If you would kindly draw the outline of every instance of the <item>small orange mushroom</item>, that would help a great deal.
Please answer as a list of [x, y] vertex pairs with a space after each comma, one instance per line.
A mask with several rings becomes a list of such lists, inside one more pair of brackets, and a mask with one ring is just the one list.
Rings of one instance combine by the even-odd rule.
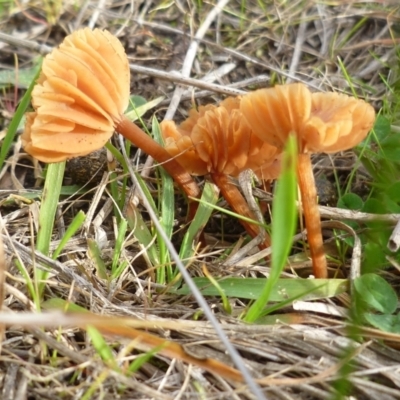
[[[210, 105], [191, 111], [189, 118], [177, 127], [173, 121], [162, 121], [161, 126], [166, 150], [187, 170], [194, 175], [204, 175], [209, 173], [212, 179], [220, 189], [223, 196], [235, 212], [251, 219], [255, 219], [255, 215], [250, 209], [237, 187], [229, 181], [229, 176], [238, 176], [240, 172], [250, 168], [254, 170], [259, 176], [267, 179], [268, 167], [274, 164], [274, 171], [277, 175], [279, 171], [276, 160], [278, 156], [278, 149], [264, 142], [252, 133], [251, 129], [240, 112], [240, 98], [226, 98], [218, 107]], [[261, 232], [258, 227], [241, 220], [242, 224], [253, 238]], [[262, 247], [269, 247], [270, 241], [267, 236]]]
[[282, 149], [291, 131], [297, 135], [299, 154], [297, 171], [311, 256], [313, 264], [313, 272], [316, 278], [327, 278], [327, 264], [323, 246], [320, 216], [317, 204], [317, 195], [311, 161], [310, 154], [318, 152], [331, 153], [350, 149], [364, 139], [374, 124], [375, 114], [373, 107], [363, 101], [342, 94], [332, 93], [311, 93], [306, 86], [300, 83], [294, 84], [278, 85], [273, 88], [257, 90], [244, 96], [240, 107], [243, 114], [256, 135], [263, 140]]
[[122, 45], [117, 38], [107, 31], [86, 28], [77, 31], [66, 37], [63, 42], [44, 59], [40, 76], [32, 93], [32, 103], [35, 111], [27, 114], [25, 130], [22, 136], [22, 143], [25, 150], [34, 157], [46, 163], [58, 162], [74, 157], [86, 155], [104, 146], [116, 130], [162, 165], [183, 189], [188, 196], [199, 197], [199, 189], [192, 177], [179, 163], [172, 159], [167, 151], [122, 114], [129, 104], [130, 78], [129, 63]]

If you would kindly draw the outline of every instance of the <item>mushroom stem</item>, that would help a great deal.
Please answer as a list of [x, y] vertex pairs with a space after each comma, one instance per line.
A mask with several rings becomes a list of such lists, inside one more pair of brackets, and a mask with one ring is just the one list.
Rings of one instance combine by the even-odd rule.
[[309, 153], [300, 153], [298, 157], [298, 164], [297, 168], [299, 189], [300, 187], [301, 198], [307, 232], [308, 241], [310, 250], [313, 268], [313, 273], [316, 278], [327, 278], [328, 274], [327, 269], [327, 263], [324, 251], [322, 234], [321, 229], [321, 222], [320, 215], [317, 203], [317, 194], [314, 176], [312, 169], [311, 159]]
[[[180, 186], [188, 197], [198, 198], [200, 195], [200, 189], [192, 177], [175, 159], [171, 158], [170, 154], [160, 145], [135, 124], [127, 118], [123, 116], [121, 121], [117, 124], [115, 129], [127, 139], [131, 141], [136, 146], [155, 159], [158, 163], [162, 164], [162, 166]], [[193, 215], [193, 209], [189, 212]]]
[[[234, 211], [238, 214], [250, 219], [256, 220], [256, 216], [254, 214], [250, 209], [247, 203], [242, 195], [238, 189], [237, 186], [231, 183], [227, 175], [219, 173], [211, 173], [211, 176], [214, 182], [219, 188], [222, 195], [228, 203], [232, 209]], [[238, 220], [246, 230], [251, 237], [253, 238], [257, 237], [260, 233], [260, 229], [257, 225], [253, 224], [241, 219]], [[258, 246], [261, 248], [266, 248], [270, 247], [270, 239], [269, 235], [265, 231], [264, 241]]]

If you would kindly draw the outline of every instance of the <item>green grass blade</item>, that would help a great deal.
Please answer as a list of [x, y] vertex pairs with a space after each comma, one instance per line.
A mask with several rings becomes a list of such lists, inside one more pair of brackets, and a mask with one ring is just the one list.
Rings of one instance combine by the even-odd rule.
[[[320, 279], [316, 280], [308, 279], [294, 279], [280, 278], [276, 282], [271, 291], [269, 300], [272, 302], [283, 302], [288, 299], [301, 298], [306, 301], [330, 298], [348, 291], [348, 281], [345, 279]], [[196, 285], [204, 296], [219, 296], [221, 289], [228, 298], [240, 298], [244, 299], [255, 300], [260, 297], [268, 279], [262, 278], [238, 278], [234, 277], [222, 278], [215, 278], [220, 288], [220, 290], [210, 284], [209, 278], [193, 278]], [[190, 290], [186, 284], [180, 286], [178, 284], [169, 288], [168, 292], [180, 295], [187, 295], [191, 293]]]
[[129, 367], [129, 371], [130, 373], [134, 373], [138, 371], [144, 364], [148, 362], [160, 351], [166, 346], [164, 345], [159, 345], [147, 352], [138, 356], [135, 360], [130, 363]]
[[60, 310], [66, 312], [87, 312], [88, 310], [83, 307], [71, 302], [61, 298], [55, 297], [54, 297], [44, 301], [42, 304], [42, 308], [46, 310]]
[[[157, 247], [154, 241], [155, 234], [152, 231], [142, 216], [140, 210], [136, 205], [129, 203], [126, 210], [126, 217], [130, 228], [133, 232], [134, 235], [138, 240], [146, 249], [146, 255], [153, 266], [160, 265], [159, 254]], [[153, 198], [147, 186], [140, 175], [141, 174], [135, 173], [137, 181], [144, 193], [145, 198], [152, 209], [158, 216], [158, 211]]]
[[[175, 213], [174, 183], [171, 177], [163, 168], [159, 168], [159, 172], [161, 177], [161, 183], [159, 187], [160, 211], [160, 222], [162, 227], [168, 238], [172, 238], [173, 228], [173, 224]], [[157, 282], [163, 284], [173, 279], [169, 252], [164, 241], [158, 232], [157, 236], [157, 240], [159, 252], [160, 266], [157, 270]], [[163, 139], [162, 139], [160, 127], [156, 118], [153, 118], [152, 123], [152, 132], [154, 137], [157, 142], [163, 145]], [[168, 278], [167, 279], [165, 272], [167, 271]]]
[[197, 210], [194, 218], [191, 222], [189, 227], [183, 239], [180, 250], [180, 258], [184, 261], [191, 258], [194, 252], [193, 246], [200, 232], [203, 230], [211, 215], [215, 205], [217, 203], [219, 192], [215, 185], [206, 181], [201, 198], [199, 202], [199, 206]]
[[119, 151], [115, 146], [113, 146], [111, 142], [107, 142], [105, 146], [108, 151], [109, 151], [120, 164], [123, 168], [125, 174], [128, 170], [125, 160]]
[[[202, 201], [203, 204], [209, 207], [213, 210], [218, 211], [225, 214], [230, 216], [253, 224], [265, 228], [263, 229], [270, 230], [269, 226], [252, 219], [236, 213], [225, 208], [216, 205], [210, 202], [203, 200]], [[198, 201], [200, 201], [199, 200], [195, 198], [191, 198], [191, 200]]]
[[[65, 162], [48, 164], [46, 175], [39, 215], [39, 226], [36, 244], [36, 249], [45, 255], [49, 255], [49, 251], [54, 224], [56, 212], [59, 200], [65, 168]], [[35, 281], [37, 285], [39, 298], [42, 296], [44, 288], [44, 283], [39, 281], [44, 280], [47, 276], [47, 272], [37, 269], [35, 271]]]
[[36, 305], [41, 303], [40, 302], [37, 295], [37, 291], [34, 283], [30, 275], [22, 261], [22, 260], [18, 259], [14, 262], [18, 270], [23, 278], [26, 285], [29, 293], [34, 301]]
[[[118, 162], [119, 162], [123, 169], [124, 176], [122, 180], [122, 185], [118, 185], [117, 175], [114, 171], [110, 175], [110, 181], [111, 193], [114, 200], [114, 213], [116, 217], [118, 222], [119, 222], [121, 218], [121, 214], [120, 210], [124, 209], [126, 203], [126, 199], [128, 191], [128, 168], [125, 159], [117, 148], [113, 146], [111, 142], [107, 142], [105, 147]], [[127, 154], [130, 154], [131, 142], [126, 140], [125, 145]]]
[[21, 121], [30, 103], [31, 97], [31, 93], [38, 77], [40, 72], [40, 67], [31, 83], [28, 89], [24, 95], [11, 121], [8, 129], [1, 146], [0, 153], [0, 172], [11, 146], [16, 134]]
[[42, 195], [42, 200], [40, 208], [39, 223], [39, 231], [38, 231], [36, 247], [38, 251], [42, 252], [43, 254], [48, 255], [50, 246], [51, 238], [53, 231], [54, 222], [60, 194], [65, 167], [65, 162], [48, 164], [44, 187]]
[[142, 246], [146, 248], [146, 254], [149, 260], [153, 266], [160, 265], [159, 258], [157, 249], [154, 243], [154, 236], [156, 235], [151, 232], [143, 218], [139, 209], [136, 206], [129, 204], [126, 213], [126, 217], [130, 228], [133, 232], [133, 234], [137, 239]]
[[125, 219], [121, 219], [118, 226], [118, 236], [117, 236], [113, 255], [112, 266], [111, 268], [112, 278], [115, 278], [116, 273], [118, 268], [118, 264], [123, 246], [126, 232], [127, 230], [128, 224], [126, 220]]
[[217, 291], [218, 292], [218, 296], [220, 296], [223, 304], [224, 311], [228, 314], [230, 315], [232, 312], [232, 308], [230, 304], [229, 300], [225, 293], [223, 289], [220, 285], [217, 279], [214, 278], [208, 271], [205, 265], [203, 265], [203, 269], [202, 267], [203, 272], [206, 277]]
[[300, 299], [304, 298], [308, 295], [313, 294], [314, 291], [317, 291], [321, 289], [325, 284], [326, 283], [322, 283], [317, 280], [317, 286], [312, 288], [305, 292], [297, 294], [296, 296], [292, 297], [289, 298], [271, 306], [263, 310], [262, 314], [261, 314], [260, 318], [256, 319], [258, 324], [262, 323], [261, 318], [266, 316], [282, 308], [292, 305], [293, 302]]
[[139, 184], [144, 193], [146, 200], [147, 200], [154, 211], [159, 217], [158, 210], [153, 198], [153, 197], [148, 187], [141, 176], [139, 176], [141, 175], [137, 173], [135, 174]]
[[84, 222], [86, 217], [85, 213], [81, 210], [75, 215], [75, 217], [74, 218], [68, 227], [58, 246], [57, 247], [52, 256], [53, 259], [56, 259], [60, 254], [68, 242], [75, 234], [80, 228]]
[[107, 280], [108, 278], [107, 268], [103, 259], [101, 256], [101, 251], [98, 246], [97, 242], [93, 239], [88, 237], [87, 241], [88, 247], [88, 252], [90, 256], [94, 263], [95, 268], [99, 277], [102, 279]]
[[108, 366], [117, 371], [119, 370], [117, 362], [115, 358], [112, 350], [103, 337], [99, 331], [95, 328], [91, 326], [87, 326], [86, 330], [92, 341], [94, 347], [102, 359]]
[[113, 273], [112, 272], [111, 280], [116, 279], [121, 276], [121, 275], [125, 270], [128, 266], [129, 265], [128, 261], [121, 261], [116, 267]]
[[270, 275], [264, 288], [260, 296], [250, 308], [244, 318], [245, 322], [255, 322], [262, 314], [264, 309], [270, 298], [271, 293], [278, 280], [287, 260], [292, 244], [292, 238], [295, 232], [296, 225], [297, 211], [295, 203], [297, 192], [297, 179], [296, 175], [297, 153], [296, 138], [291, 134], [287, 142], [283, 156], [282, 163], [282, 171], [277, 183], [273, 202], [272, 219], [272, 231], [271, 238], [272, 244], [271, 267]]

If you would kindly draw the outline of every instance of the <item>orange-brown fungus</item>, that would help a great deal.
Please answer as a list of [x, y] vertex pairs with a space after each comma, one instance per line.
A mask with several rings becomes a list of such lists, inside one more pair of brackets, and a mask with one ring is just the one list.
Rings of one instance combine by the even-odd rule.
[[73, 157], [85, 155], [102, 147], [112, 135], [115, 127], [120, 121], [129, 101], [130, 79], [129, 64], [123, 47], [117, 38], [107, 31], [86, 28], [75, 32], [65, 38], [62, 44], [45, 57], [40, 76], [32, 93], [32, 102], [35, 112], [27, 114], [27, 120], [22, 139], [23, 146], [28, 153], [43, 162], [58, 162]]
[[314, 152], [334, 153], [352, 148], [362, 141], [371, 129], [375, 120], [375, 112], [373, 107], [362, 100], [347, 96], [343, 94], [331, 93], [312, 93], [312, 105], [310, 117], [303, 129], [302, 135], [307, 139], [306, 151]]
[[[115, 130], [152, 157], [166, 170], [181, 187], [188, 197], [199, 197], [200, 190], [190, 174], [160, 145], [126, 117], [123, 114], [129, 102], [130, 80], [129, 64], [123, 47], [119, 40], [107, 31], [85, 29], [77, 31], [66, 37], [61, 45], [45, 58], [40, 76], [32, 93], [32, 101], [35, 112], [27, 114], [27, 120], [21, 143], [27, 152], [41, 161], [50, 163], [63, 161], [69, 158], [86, 155], [104, 146]], [[196, 203], [191, 206], [191, 215], [195, 211]]]
[[352, 148], [364, 139], [374, 124], [375, 118], [375, 112], [372, 106], [363, 101], [346, 95], [334, 93], [311, 93], [307, 87], [300, 83], [284, 85], [278, 85], [272, 88], [258, 90], [245, 95], [241, 102], [240, 108], [255, 134], [260, 138], [275, 146], [282, 147], [286, 142], [289, 133], [294, 132], [298, 139], [299, 152], [318, 152], [331, 153], [346, 150]]
[[375, 112], [372, 106], [363, 101], [345, 95], [333, 93], [311, 93], [306, 86], [299, 83], [258, 90], [244, 96], [241, 102], [240, 108], [248, 123], [259, 138], [273, 145], [282, 148], [291, 132], [297, 136], [299, 152], [297, 172], [311, 257], [313, 264], [313, 272], [316, 278], [326, 278], [328, 274], [326, 257], [324, 251], [319, 210], [317, 206], [317, 195], [310, 156], [311, 153], [320, 152], [330, 153], [350, 149], [364, 139], [374, 124], [375, 118]]
[[[278, 149], [259, 139], [252, 131], [240, 111], [240, 98], [228, 98], [216, 106], [200, 106], [198, 110], [191, 110], [189, 118], [177, 127], [173, 121], [162, 121], [161, 126], [166, 150], [183, 166], [193, 175], [203, 175], [209, 173], [218, 173], [235, 176], [245, 169], [252, 169], [261, 177], [267, 179], [274, 178], [279, 174]], [[272, 164], [272, 175], [268, 170]]]
[[[246, 169], [251, 169], [262, 179], [275, 179], [279, 173], [279, 150], [258, 138], [253, 132], [240, 111], [240, 98], [227, 98], [218, 106], [209, 105], [190, 112], [190, 116], [178, 128], [173, 121], [162, 121], [161, 126], [167, 150], [187, 171], [194, 175], [204, 175], [208, 173], [234, 211], [243, 216], [253, 220], [256, 218], [237, 187], [229, 181], [228, 175], [237, 176]], [[253, 238], [261, 233], [259, 226], [241, 220], [242, 225]], [[265, 235], [260, 247], [264, 248], [269, 247], [270, 243], [269, 235]]]

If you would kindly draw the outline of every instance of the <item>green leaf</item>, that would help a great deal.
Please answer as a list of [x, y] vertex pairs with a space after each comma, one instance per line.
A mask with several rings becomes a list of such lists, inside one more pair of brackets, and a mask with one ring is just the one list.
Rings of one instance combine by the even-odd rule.
[[132, 103], [125, 114], [125, 116], [129, 119], [133, 121], [135, 121], [141, 117], [148, 111], [156, 107], [164, 98], [165, 97], [159, 97], [155, 99], [148, 102], [144, 99], [140, 96], [132, 96], [133, 100], [138, 102], [137, 103], [138, 105]]
[[377, 233], [371, 237], [368, 237], [366, 243], [364, 247], [364, 261], [362, 265], [362, 270], [365, 272], [370, 273], [378, 271], [383, 268], [387, 265], [386, 252], [388, 252], [386, 245], [387, 241], [383, 244], [380, 236], [380, 232], [376, 231]]
[[364, 316], [368, 323], [369, 323], [376, 328], [380, 329], [380, 330], [397, 334], [400, 334], [400, 314], [394, 315], [390, 315], [386, 314], [380, 315], [368, 313], [365, 313]]
[[131, 95], [130, 98], [130, 103], [128, 107], [128, 111], [133, 110], [133, 109], [141, 106], [147, 103], [147, 101], [143, 96], [135, 95]]
[[267, 304], [270, 298], [271, 293], [286, 263], [292, 244], [292, 238], [295, 232], [297, 217], [297, 209], [295, 205], [295, 201], [297, 196], [297, 177], [296, 173], [297, 159], [297, 144], [294, 135], [290, 135], [287, 141], [283, 155], [282, 162], [282, 171], [277, 183], [273, 202], [272, 221], [272, 233], [271, 237], [272, 245], [271, 268], [270, 275], [260, 295], [248, 311], [244, 318], [245, 322], [253, 322], [261, 316], [264, 308]]
[[[333, 297], [345, 292], [348, 290], [348, 281], [343, 279], [286, 279], [282, 278], [277, 280], [271, 291], [269, 300], [275, 302], [281, 302], [291, 298], [297, 297], [305, 293], [310, 292], [302, 300], [313, 300]], [[268, 280], [263, 278], [215, 278], [227, 297], [233, 297], [247, 299], [258, 299]], [[204, 296], [219, 296], [221, 292], [212, 286], [207, 278], [193, 278], [194, 282]], [[182, 287], [176, 286], [169, 288], [169, 292], [181, 295], [187, 295], [192, 293], [185, 283]]]
[[386, 213], [386, 210], [384, 206], [380, 200], [374, 198], [370, 198], [366, 200], [362, 209], [363, 212], [377, 214], [382, 214]]
[[370, 273], [368, 273], [354, 280], [354, 286], [361, 300], [367, 304], [371, 309], [387, 314], [391, 314], [397, 309], [397, 295], [391, 285], [378, 275]]
[[374, 127], [373, 129], [378, 143], [385, 139], [391, 132], [391, 127], [390, 122], [387, 118], [382, 115], [378, 115], [375, 122]]
[[400, 202], [400, 182], [396, 182], [387, 189], [386, 192], [387, 196], [393, 201], [396, 202]]
[[400, 134], [393, 134], [388, 136], [383, 140], [381, 142], [381, 150], [380, 154], [385, 158], [390, 161], [397, 162], [400, 160]]
[[12, 85], [16, 86], [21, 89], [26, 89], [30, 86], [32, 82], [35, 82], [37, 76], [39, 71], [40, 71], [41, 63], [37, 63], [36, 65], [30, 68], [26, 68], [18, 69], [17, 73], [15, 69], [9, 70], [0, 70], [0, 87]]
[[292, 237], [296, 231], [297, 209], [295, 204], [297, 197], [297, 177], [296, 173], [297, 159], [297, 144], [294, 136], [290, 136], [286, 145], [282, 160], [282, 172], [277, 182], [274, 196], [272, 218], [273, 222], [271, 239], [272, 241], [271, 278], [278, 279], [286, 263], [292, 244]]
[[383, 207], [381, 207], [381, 213], [391, 213], [395, 214], [400, 213], [400, 206], [397, 201], [394, 201], [392, 197], [388, 195], [383, 195], [382, 198], [383, 203]]
[[351, 210], [361, 210], [363, 207], [363, 200], [357, 195], [353, 193], [345, 193], [338, 201], [337, 206], [340, 208]]

